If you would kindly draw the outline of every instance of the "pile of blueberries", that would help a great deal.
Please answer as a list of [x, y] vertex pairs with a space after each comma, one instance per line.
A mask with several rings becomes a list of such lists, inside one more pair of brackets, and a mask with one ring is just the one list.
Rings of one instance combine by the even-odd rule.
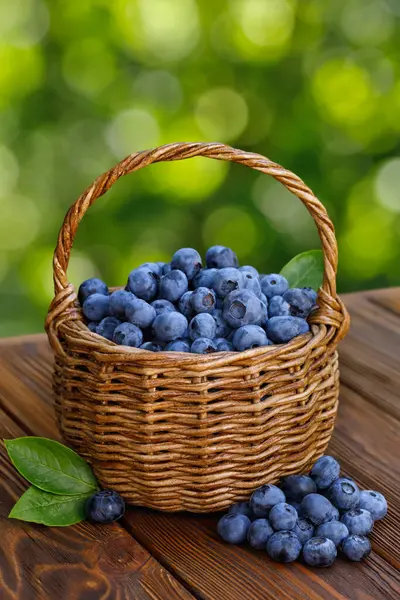
[[279, 487], [274, 485], [264, 485], [254, 491], [249, 502], [236, 503], [218, 522], [218, 532], [224, 541], [233, 544], [240, 544], [247, 540], [252, 548], [266, 550], [271, 559], [280, 562], [293, 562], [301, 556], [305, 563], [314, 567], [329, 567], [337, 557], [337, 547], [351, 561], [361, 561], [371, 553], [371, 545], [368, 536], [372, 529], [375, 521], [383, 518], [387, 513], [387, 502], [383, 495], [373, 490], [360, 490], [354, 481], [345, 477], [340, 477], [340, 465], [332, 456], [322, 456], [314, 465], [309, 475], [291, 475], [284, 478]]
[[106, 284], [98, 278], [87, 279], [80, 286], [78, 296], [89, 329], [115, 343], [156, 352], [164, 351], [191, 352], [201, 354], [226, 351], [241, 351], [262, 346], [285, 343], [298, 335], [309, 332], [308, 316], [316, 307], [317, 293], [311, 288], [289, 288], [288, 281], [280, 274], [260, 275], [253, 266], [239, 266], [236, 254], [229, 248], [222, 246], [213, 246], [206, 252], [206, 268], [202, 268], [202, 261], [198, 252], [191, 248], [182, 248], [174, 254], [170, 263], [146, 263], [130, 272], [126, 288], [110, 293]]

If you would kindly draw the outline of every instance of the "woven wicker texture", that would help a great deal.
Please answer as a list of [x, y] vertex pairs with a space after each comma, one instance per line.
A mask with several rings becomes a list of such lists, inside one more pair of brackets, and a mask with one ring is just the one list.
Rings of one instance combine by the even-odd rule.
[[[176, 143], [130, 155], [95, 181], [78, 199], [68, 212], [60, 231], [53, 261], [55, 293], [46, 321], [46, 330], [55, 355], [54, 385], [56, 413], [60, 430], [65, 440], [90, 462], [101, 485], [117, 490], [128, 502], [167, 511], [206, 512], [225, 508], [235, 501], [246, 499], [258, 485], [274, 481], [285, 475], [306, 470], [324, 451], [332, 433], [337, 409], [339, 385], [336, 346], [347, 332], [350, 317], [336, 293], [337, 247], [333, 226], [322, 204], [297, 176], [262, 156], [214, 143]], [[324, 253], [324, 281], [318, 297], [319, 308], [311, 317], [312, 331], [284, 345], [263, 347], [240, 353], [219, 353], [208, 355], [151, 352], [117, 345], [89, 331], [84, 323], [74, 287], [67, 280], [67, 270], [72, 244], [80, 221], [93, 202], [107, 191], [120, 177], [156, 162], [185, 159], [200, 156], [239, 163], [274, 177], [301, 200], [315, 220]]]

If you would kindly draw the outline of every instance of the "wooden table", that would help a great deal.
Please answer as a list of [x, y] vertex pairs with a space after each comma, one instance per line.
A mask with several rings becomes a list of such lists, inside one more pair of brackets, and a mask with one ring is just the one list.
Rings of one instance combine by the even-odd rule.
[[[400, 599], [400, 288], [348, 295], [345, 299], [352, 316], [351, 332], [341, 346], [341, 400], [336, 429], [329, 450], [341, 463], [345, 474], [353, 476], [363, 488], [376, 489], [384, 493], [389, 503], [389, 516], [377, 524], [372, 535], [373, 552], [363, 564], [351, 563], [341, 558], [328, 570], [311, 569], [298, 562], [288, 565], [273, 563], [264, 552], [223, 544], [216, 535], [217, 515], [163, 514], [144, 509], [134, 508], [128, 510], [122, 522], [106, 526], [95, 526], [85, 523], [66, 528], [49, 528], [7, 519], [8, 512], [27, 485], [11, 465], [0, 445], [0, 600], [67, 599], [173, 600], [177, 599], [238, 600], [320, 599], [385, 600]], [[27, 435], [38, 435], [59, 439], [53, 418], [51, 383], [52, 358], [45, 335], [0, 340], [0, 438]]]

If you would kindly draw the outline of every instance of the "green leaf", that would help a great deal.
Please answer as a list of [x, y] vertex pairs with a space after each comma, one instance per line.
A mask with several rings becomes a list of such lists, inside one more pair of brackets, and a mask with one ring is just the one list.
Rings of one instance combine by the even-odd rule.
[[324, 267], [323, 258], [323, 254], [321, 250], [312, 250], [297, 255], [282, 268], [281, 273], [288, 281], [291, 288], [298, 287], [310, 287], [317, 291], [321, 287], [323, 280]]
[[55, 441], [44, 438], [27, 436], [11, 440], [5, 440], [5, 444], [12, 463], [25, 479], [40, 489], [54, 494], [67, 495], [77, 495], [92, 492], [97, 489], [97, 482], [88, 464], [77, 454], [69, 448]]
[[85, 494], [77, 496], [64, 496], [52, 494], [31, 486], [21, 497], [14, 506], [9, 515], [9, 518], [38, 523], [49, 526], [66, 526], [78, 523], [86, 518], [85, 507], [85, 503], [90, 494]]

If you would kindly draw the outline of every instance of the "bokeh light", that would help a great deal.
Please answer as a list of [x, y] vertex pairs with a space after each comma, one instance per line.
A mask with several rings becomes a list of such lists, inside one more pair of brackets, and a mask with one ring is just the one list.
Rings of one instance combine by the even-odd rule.
[[383, 207], [397, 213], [400, 213], [400, 158], [394, 158], [386, 161], [380, 166], [375, 179], [375, 189], [378, 200]]
[[203, 235], [204, 241], [207, 246], [218, 244], [227, 245], [233, 245], [239, 257], [245, 259], [251, 254], [258, 244], [258, 226], [252, 216], [246, 211], [240, 208], [231, 206], [233, 207], [224, 207], [216, 210], [206, 219], [203, 229]]
[[248, 117], [248, 109], [245, 101], [242, 96], [233, 90], [228, 88], [221, 88], [217, 89], [213, 89], [203, 94], [198, 100], [196, 108], [196, 119], [200, 129], [208, 140], [221, 140], [230, 141], [237, 138], [243, 131], [247, 125]]
[[159, 128], [156, 120], [150, 112], [140, 109], [132, 109], [117, 114], [113, 121], [107, 129], [106, 134], [106, 138], [109, 145], [116, 157], [121, 158], [137, 150], [153, 147], [157, 145], [159, 141]]

